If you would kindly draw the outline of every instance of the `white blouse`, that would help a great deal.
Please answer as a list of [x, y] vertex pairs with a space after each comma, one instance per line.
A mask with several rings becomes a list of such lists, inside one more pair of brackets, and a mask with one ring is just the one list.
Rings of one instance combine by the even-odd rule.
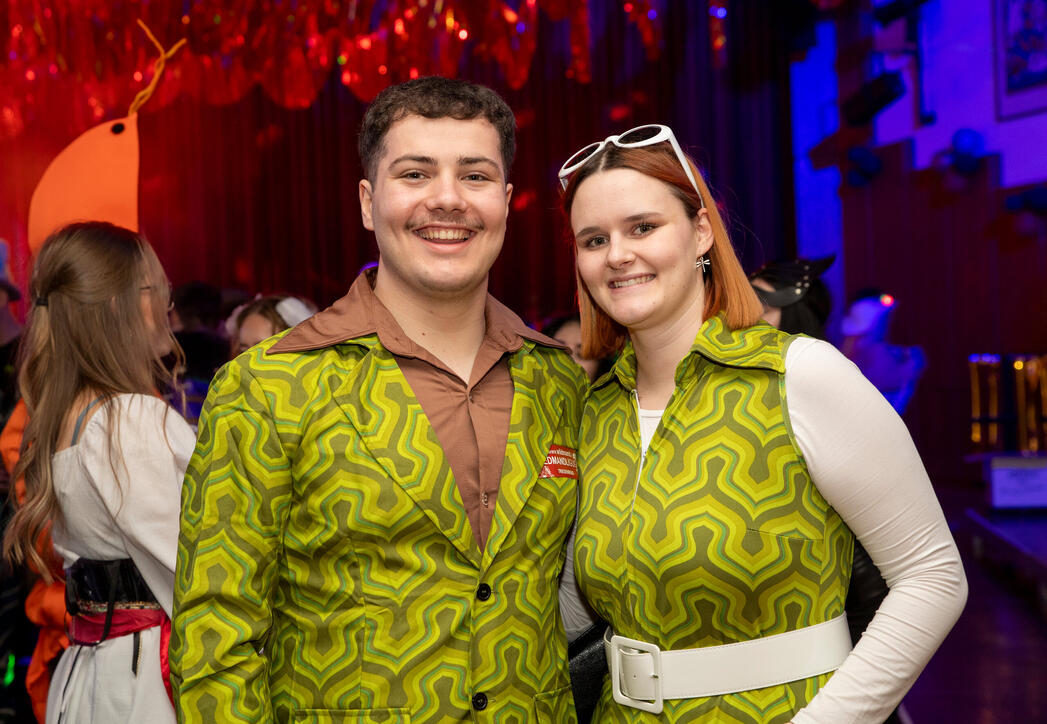
[[[80, 558], [103, 560], [131, 558], [168, 617], [172, 609], [182, 480], [195, 443], [195, 434], [183, 418], [160, 399], [148, 395], [128, 394], [116, 397], [93, 414], [83, 425], [77, 443], [53, 455], [51, 468], [63, 518], [53, 526], [52, 539], [67, 568]], [[153, 724], [175, 724], [175, 713], [165, 688], [160, 659], [162, 640], [160, 627], [149, 627], [138, 634], [113, 637], [95, 646], [72, 646], [64, 652], [55, 670], [48, 695], [46, 723], [73, 722], [84, 724], [112, 724], [122, 722], [149, 722]], [[113, 425], [113, 452], [110, 456], [109, 428]]]
[[802, 337], [792, 341], [786, 356], [786, 403], [794, 433], [814, 483], [862, 543], [891, 589], [853, 652], [806, 708], [794, 715], [793, 724], [840, 724], [882, 721], [898, 704], [961, 614], [967, 595], [967, 585], [959, 553], [921, 460], [903, 421], [873, 385], [832, 344]]
[[[54, 483], [63, 519], [53, 527], [53, 544], [67, 568], [80, 558], [104, 560], [131, 558], [166, 613], [171, 616], [180, 509], [180, 494], [185, 470], [195, 445], [195, 434], [183, 418], [158, 397], [124, 393], [94, 412], [83, 424], [77, 444], [58, 451], [52, 461]], [[108, 429], [111, 423], [111, 408], [117, 409], [113, 456], [110, 460]]]

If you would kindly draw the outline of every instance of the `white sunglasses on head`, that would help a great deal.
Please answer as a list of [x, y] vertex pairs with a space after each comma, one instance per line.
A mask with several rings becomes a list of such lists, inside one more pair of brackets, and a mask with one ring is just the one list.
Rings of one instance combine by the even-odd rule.
[[688, 161], [669, 126], [657, 124], [647, 124], [632, 129], [618, 135], [612, 135], [602, 141], [589, 144], [572, 155], [563, 165], [558, 174], [562, 188], [566, 189], [569, 176], [583, 166], [610, 143], [623, 148], [637, 148], [664, 142], [669, 142], [689, 180], [697, 193], [701, 208], [705, 208], [704, 200]]

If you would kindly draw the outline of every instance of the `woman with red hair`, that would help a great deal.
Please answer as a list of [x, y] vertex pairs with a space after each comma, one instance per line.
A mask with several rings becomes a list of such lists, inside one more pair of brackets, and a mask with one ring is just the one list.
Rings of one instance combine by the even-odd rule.
[[[840, 353], [823, 341], [788, 335], [758, 321], [763, 308], [743, 272], [705, 181], [667, 127], [650, 125], [588, 145], [565, 162], [560, 174], [576, 256], [584, 356], [598, 357], [621, 351], [617, 363], [590, 389], [579, 438], [580, 501], [574, 551], [577, 583], [598, 614], [612, 625], [604, 637], [609, 666], [594, 722], [723, 721], [752, 724], [879, 722], [895, 707], [958, 617], [966, 598], [966, 583], [957, 550], [927, 475], [903, 423], [880, 395]], [[844, 611], [855, 535], [861, 540], [890, 585], [890, 592], [853, 652]]]

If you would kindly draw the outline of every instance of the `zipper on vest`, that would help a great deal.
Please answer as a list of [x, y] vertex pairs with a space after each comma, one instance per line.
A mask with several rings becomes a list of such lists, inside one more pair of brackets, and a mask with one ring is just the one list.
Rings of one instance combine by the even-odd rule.
[[[632, 534], [632, 528], [635, 523], [633, 516], [635, 502], [646, 456], [646, 451], [643, 445], [640, 427], [640, 420], [638, 392], [634, 387], [630, 392], [634, 403], [634, 421], [640, 454], [639, 463], [626, 521], [625, 536], [627, 540]], [[633, 582], [631, 572], [632, 565], [631, 560], [632, 555], [628, 551], [627, 545], [624, 560], [624, 574], [622, 582], [622, 598], [623, 602], [631, 601], [630, 589]], [[635, 613], [632, 609], [630, 603], [626, 603], [625, 612], [635, 620]]]
[[637, 389], [633, 388], [631, 392], [634, 404], [635, 416], [635, 431], [639, 442], [640, 452], [640, 456], [637, 474], [634, 485], [634, 489], [630, 504], [629, 515], [631, 520], [633, 509], [641, 478], [646, 457], [646, 449], [643, 444], [642, 435], [640, 428], [640, 409]]

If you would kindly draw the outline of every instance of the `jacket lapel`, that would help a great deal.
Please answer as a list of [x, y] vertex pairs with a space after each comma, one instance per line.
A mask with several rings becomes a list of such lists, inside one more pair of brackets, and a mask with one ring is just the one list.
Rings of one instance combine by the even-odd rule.
[[542, 365], [536, 363], [536, 356], [527, 354], [533, 345], [526, 344], [509, 358], [514, 387], [510, 426], [496, 507], [483, 558], [485, 568], [499, 552], [535, 486], [563, 414], [562, 404], [554, 407], [548, 394], [541, 394], [545, 383]]
[[360, 436], [367, 451], [393, 481], [405, 491], [432, 522], [466, 558], [476, 565], [480, 565], [480, 553], [452, 472], [430, 423], [391, 354], [372, 337], [357, 340], [366, 343], [370, 350], [344, 379], [334, 398]]

